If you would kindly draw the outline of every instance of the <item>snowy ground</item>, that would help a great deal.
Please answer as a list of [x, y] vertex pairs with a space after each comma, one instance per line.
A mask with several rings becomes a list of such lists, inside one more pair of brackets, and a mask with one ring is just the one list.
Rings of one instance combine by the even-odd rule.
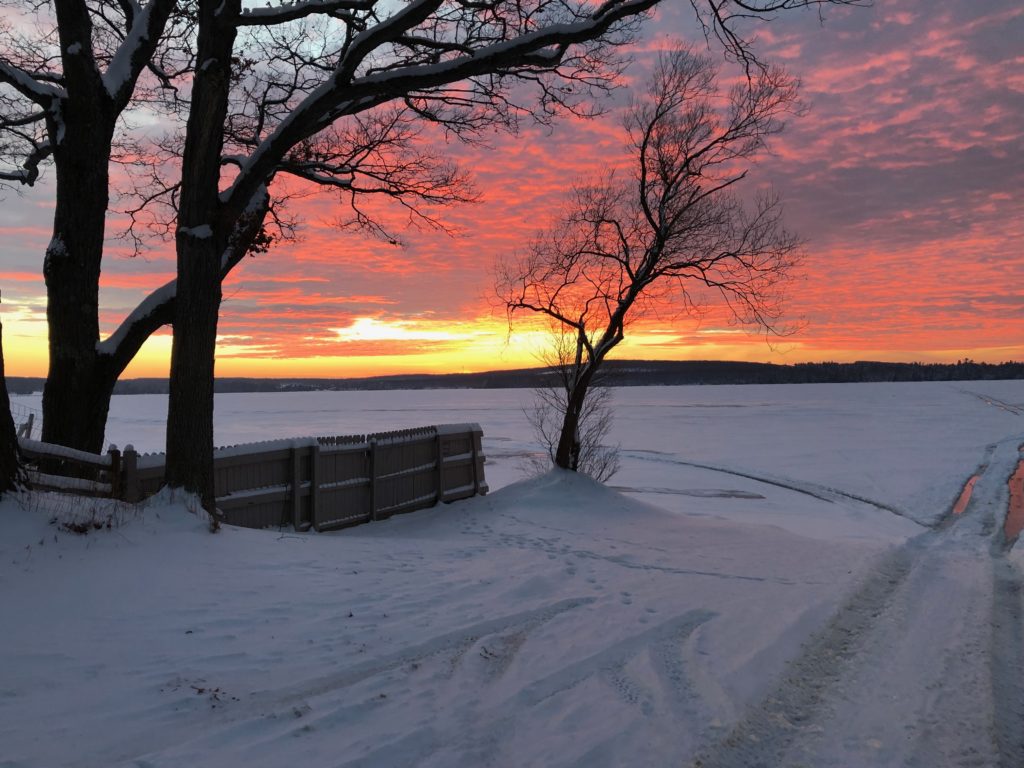
[[[1007, 481], [1024, 442], [1024, 382], [618, 389], [616, 435], [625, 461], [608, 488], [560, 472], [522, 481], [534, 445], [520, 410], [529, 393], [510, 391], [311, 393], [225, 396], [217, 402], [219, 444], [290, 435], [358, 432], [457, 421], [482, 423], [491, 495], [325, 536], [228, 529], [216, 537], [166, 499], [140, 512], [118, 510], [122, 525], [82, 536], [61, 532], [47, 520], [90, 510], [50, 496], [3, 502], [0, 545], [0, 766], [560, 766], [994, 766], [1024, 766], [1024, 624], [1020, 589], [1024, 553], [1004, 547], [1000, 528], [1008, 506]], [[109, 440], [159, 450], [162, 398], [115, 397]], [[979, 476], [966, 512], [950, 512], [962, 486], [973, 473]]]

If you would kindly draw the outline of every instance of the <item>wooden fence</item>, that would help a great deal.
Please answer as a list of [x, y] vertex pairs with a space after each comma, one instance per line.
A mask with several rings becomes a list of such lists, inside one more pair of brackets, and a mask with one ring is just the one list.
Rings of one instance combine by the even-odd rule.
[[119, 453], [113, 449], [106, 455], [98, 455], [61, 446], [41, 442], [19, 435], [18, 441], [22, 458], [26, 465], [27, 476], [33, 487], [37, 488], [99, 497], [124, 498], [120, 481], [123, 475], [119, 470]]
[[[217, 449], [213, 458], [216, 504], [229, 524], [255, 528], [290, 525], [297, 530], [333, 530], [487, 492], [480, 426], [475, 424], [458, 424], [367, 435], [307, 438], [256, 443]], [[112, 447], [105, 457], [21, 438], [22, 453], [30, 462], [30, 478], [35, 487], [136, 501], [155, 493], [163, 483], [164, 454], [138, 454], [128, 445], [123, 453]]]

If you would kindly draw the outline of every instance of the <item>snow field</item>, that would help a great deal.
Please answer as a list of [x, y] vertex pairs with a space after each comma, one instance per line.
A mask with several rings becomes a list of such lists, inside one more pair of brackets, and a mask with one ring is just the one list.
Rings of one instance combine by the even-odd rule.
[[[225, 397], [218, 401], [218, 442], [233, 443], [263, 424], [263, 439], [313, 433], [337, 418], [339, 434], [465, 420], [483, 424], [491, 495], [327, 535], [229, 529], [214, 537], [178, 503], [163, 497], [113, 529], [76, 537], [49, 524], [50, 516], [71, 513], [57, 496], [2, 502], [6, 533], [0, 543], [0, 611], [9, 618], [0, 637], [0, 766], [54, 766], [623, 766], [1020, 766], [1024, 761], [1019, 551], [1006, 555], [998, 534], [1006, 503], [1006, 482], [1024, 438], [1024, 418], [993, 403], [1024, 404], [1024, 383], [620, 389], [615, 427], [625, 466], [608, 488], [562, 472], [521, 481], [523, 456], [536, 450], [521, 414], [522, 392], [324, 393]], [[139, 446], [148, 405], [115, 398], [112, 432], [123, 428]], [[948, 514], [965, 480], [984, 464], [970, 504], [956, 520]]]

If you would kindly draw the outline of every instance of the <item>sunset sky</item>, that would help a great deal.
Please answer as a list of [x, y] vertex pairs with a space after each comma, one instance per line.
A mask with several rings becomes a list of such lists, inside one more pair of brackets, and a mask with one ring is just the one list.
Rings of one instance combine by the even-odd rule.
[[[616, 354], [619, 358], [759, 360], [784, 363], [862, 359], [939, 361], [1024, 359], [1024, 7], [1016, 0], [878, 0], [869, 8], [825, 8], [823, 26], [815, 12], [790, 13], [759, 27], [756, 49], [761, 58], [783, 64], [802, 81], [807, 114], [794, 120], [753, 173], [758, 184], [772, 184], [785, 200], [787, 225], [807, 240], [805, 260], [786, 307], [792, 335], [766, 343], [765, 337], [731, 325], [713, 308], [697, 319], [671, 306], [635, 325]], [[613, 99], [611, 114], [597, 121], [563, 121], [552, 130], [525, 125], [515, 138], [496, 134], [488, 147], [441, 146], [472, 174], [482, 202], [446, 209], [440, 214], [457, 236], [410, 228], [402, 248], [334, 228], [338, 202], [329, 194], [305, 198], [292, 206], [303, 221], [299, 241], [244, 261], [224, 287], [217, 372], [223, 376], [358, 376], [410, 372], [455, 372], [533, 366], [546, 336], [524, 321], [509, 329], [492, 289], [495, 257], [516, 252], [556, 209], [571, 183], [623, 159], [617, 107], [629, 98], [626, 87]], [[42, 256], [50, 234], [53, 186], [43, 182], [22, 195], [0, 191], [0, 285], [7, 375], [46, 375], [46, 338]], [[160, 244], [142, 258], [128, 258], [125, 243], [112, 239], [103, 277], [103, 329], [109, 333], [146, 292], [173, 277], [174, 252]], [[639, 41], [640, 60], [675, 37], [702, 43], [684, 2], [665, 0]], [[125, 376], [166, 375], [170, 335], [154, 336]], [[115, 214], [107, 224], [112, 236], [123, 222]]]

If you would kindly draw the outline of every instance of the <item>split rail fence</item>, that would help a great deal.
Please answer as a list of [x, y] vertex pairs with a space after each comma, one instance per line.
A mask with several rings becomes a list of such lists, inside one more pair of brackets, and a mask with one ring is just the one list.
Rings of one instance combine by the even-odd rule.
[[[487, 493], [481, 428], [476, 424], [452, 424], [366, 435], [304, 438], [248, 444], [216, 449], [214, 457], [215, 502], [228, 524], [254, 528], [290, 525], [297, 530], [331, 530]], [[135, 502], [154, 494], [162, 484], [165, 460], [164, 454], [138, 454], [128, 445], [123, 453], [113, 446], [106, 455], [97, 455], [22, 438], [18, 439], [33, 487]]]

